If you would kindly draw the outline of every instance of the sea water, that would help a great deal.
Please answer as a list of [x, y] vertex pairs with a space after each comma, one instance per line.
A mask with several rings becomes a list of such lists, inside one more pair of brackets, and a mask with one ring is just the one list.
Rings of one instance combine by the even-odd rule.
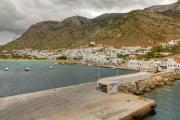
[[[76, 64], [72, 65], [60, 64], [54, 64], [54, 62], [44, 61], [0, 61], [0, 97], [3, 97], [27, 93], [39, 91], [56, 88], [85, 83], [97, 81], [98, 77], [98, 67], [89, 67], [85, 65]], [[101, 79], [103, 77], [114, 76], [118, 74], [121, 75], [127, 74], [134, 73], [134, 71], [124, 70], [119, 70], [117, 73], [117, 70], [109, 68], [100, 68], [100, 75]], [[26, 66], [32, 69], [29, 71], [25, 71]], [[9, 67], [9, 71], [5, 71], [5, 67]], [[52, 66], [51, 68], [49, 67]]]
[[180, 80], [179, 80], [172, 86], [165, 87], [163, 88], [157, 89], [154, 91], [145, 95], [145, 97], [155, 100], [157, 104], [157, 108], [156, 108], [155, 112], [153, 112], [143, 120], [180, 120]]

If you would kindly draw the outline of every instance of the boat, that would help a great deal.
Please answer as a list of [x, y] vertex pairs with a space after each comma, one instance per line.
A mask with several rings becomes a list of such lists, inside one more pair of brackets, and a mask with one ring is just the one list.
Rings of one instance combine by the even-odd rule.
[[53, 69], [53, 66], [49, 66], [50, 69]]
[[26, 67], [24, 71], [30, 71], [31, 68], [27, 67]]
[[54, 63], [51, 65], [57, 65], [59, 63]]
[[9, 71], [9, 68], [7, 67], [3, 70], [5, 71]]

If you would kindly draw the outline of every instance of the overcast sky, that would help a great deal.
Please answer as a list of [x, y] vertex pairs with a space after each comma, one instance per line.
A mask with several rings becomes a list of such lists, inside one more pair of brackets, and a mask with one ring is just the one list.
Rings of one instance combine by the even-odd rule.
[[136, 9], [141, 9], [154, 5], [160, 5], [173, 3], [177, 1], [178, 0], [0, 0], [0, 44], [4, 44], [18, 37], [31, 25], [41, 21], [53, 20], [60, 21], [67, 17], [78, 15], [90, 18], [100, 15], [104, 13], [117, 12], [127, 12]]

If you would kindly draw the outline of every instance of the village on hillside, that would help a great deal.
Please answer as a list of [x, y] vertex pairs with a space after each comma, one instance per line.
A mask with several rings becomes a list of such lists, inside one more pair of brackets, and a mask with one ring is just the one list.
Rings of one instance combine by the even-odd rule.
[[170, 42], [166, 43], [161, 43], [160, 45], [145, 47], [138, 46], [134, 47], [123, 47], [119, 49], [115, 48], [111, 46], [105, 46], [101, 44], [97, 44], [94, 42], [90, 42], [89, 45], [83, 46], [77, 49], [66, 49], [64, 48], [56, 50], [37, 50], [29, 49], [19, 50], [5, 51], [1, 51], [1, 57], [6, 58], [6, 59], [10, 58], [14, 59], [15, 58], [20, 59], [18, 58], [25, 59], [46, 59], [51, 60], [68, 61], [71, 63], [77, 63], [86, 64], [90, 66], [100, 66], [117, 68], [128, 69], [136, 70], [157, 71], [173, 71], [180, 70], [180, 50], [179, 48], [180, 44], [180, 40], [171, 40]]

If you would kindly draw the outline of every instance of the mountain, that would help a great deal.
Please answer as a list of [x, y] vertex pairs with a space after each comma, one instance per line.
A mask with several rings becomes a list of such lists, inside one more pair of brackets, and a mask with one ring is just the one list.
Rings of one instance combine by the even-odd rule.
[[165, 12], [172, 10], [172, 11], [176, 11], [180, 10], [180, 1], [177, 2], [172, 4], [166, 5], [158, 5], [147, 8], [144, 10], [149, 10], [153, 12], [162, 12], [160, 13]]
[[84, 17], [79, 16], [75, 16], [67, 18], [64, 20], [60, 22], [56, 21], [49, 21], [41, 22], [31, 26], [21, 37], [14, 41], [13, 41], [2, 47], [4, 49], [21, 49], [28, 48], [39, 49], [64, 48], [68, 48], [72, 46], [76, 46], [77, 42], [77, 46], [82, 45], [87, 43], [88, 39], [89, 36], [95, 32], [101, 30], [102, 28], [107, 26], [118, 20], [123, 17], [124, 14], [117, 13], [113, 13], [111, 14], [105, 14], [101, 16], [99, 16], [93, 19], [88, 19]]
[[145, 10], [149, 10], [153, 12], [157, 12], [162, 13], [169, 16], [180, 19], [180, 0], [176, 1], [178, 2], [172, 4], [166, 5], [159, 5], [150, 7], [145, 9]]
[[38, 23], [31, 26], [21, 37], [16, 40], [9, 43], [1, 48], [2, 49], [12, 50], [13, 49], [22, 49], [26, 48], [41, 49], [46, 49], [69, 48], [73, 48], [88, 44], [91, 41], [96, 41], [96, 43], [100, 43], [108, 45], [112, 45], [116, 47], [144, 45], [144, 46], [153, 45], [162, 42], [168, 41], [168, 40], [180, 38], [180, 14], [179, 10], [180, 2], [168, 5], [156, 6], [150, 7], [143, 10], [138, 10], [132, 11], [128, 13], [109, 13], [101, 15], [92, 19], [84, 18], [86, 17], [76, 16], [70, 17], [60, 22], [58, 21], [47, 21]]
[[61, 22], [53, 21], [49, 21], [38, 23], [32, 26], [18, 39], [12, 42], [11, 42], [7, 45], [9, 48], [13, 48], [15, 46], [19, 48], [19, 49], [28, 48], [43, 49], [58, 48], [59, 46], [64, 47], [70, 46], [74, 41], [75, 40], [80, 40], [85, 37], [87, 36], [98, 28], [98, 26], [93, 23], [86, 18], [78, 16], [76, 16], [68, 18]]
[[102, 43], [107, 45], [111, 45], [116, 47], [129, 46], [133, 46], [142, 45], [146, 46], [155, 44], [173, 39], [180, 38], [180, 22], [176, 21], [175, 19], [168, 16], [166, 16], [162, 14], [158, 14], [158, 13], [145, 10], [140, 10], [138, 11], [134, 11], [130, 12], [127, 16], [120, 20], [106, 27], [102, 30], [97, 32], [91, 36], [91, 39], [97, 41], [98, 43]]
[[105, 26], [109, 25], [118, 20], [121, 19], [126, 16], [126, 13], [107, 13], [96, 17], [92, 19], [91, 20], [95, 22], [97, 24], [103, 27], [107, 27]]

